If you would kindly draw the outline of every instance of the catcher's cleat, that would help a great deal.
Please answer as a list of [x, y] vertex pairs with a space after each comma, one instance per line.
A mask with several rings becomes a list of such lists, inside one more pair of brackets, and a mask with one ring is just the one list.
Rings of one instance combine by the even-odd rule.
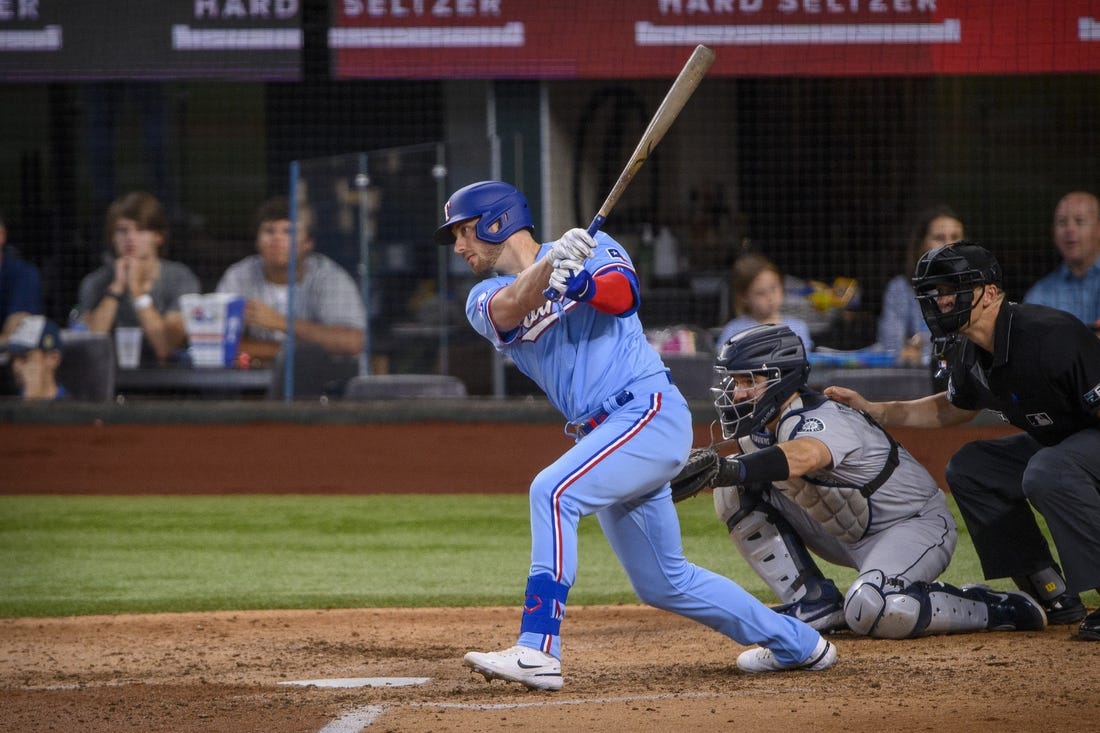
[[1078, 630], [1077, 637], [1083, 640], [1094, 641], [1100, 641], [1100, 608], [1085, 617]]
[[1057, 625], [1077, 623], [1086, 617], [1087, 611], [1079, 595], [1067, 592], [1048, 600], [1041, 601], [1047, 617], [1048, 624]]
[[1017, 590], [1003, 591], [995, 591], [984, 585], [973, 584], [962, 586], [961, 590], [967, 595], [986, 604], [988, 609], [987, 629], [997, 631], [1035, 631], [1044, 629], [1047, 624], [1046, 615], [1041, 605], [1026, 593]]
[[517, 645], [503, 651], [486, 653], [470, 652], [465, 655], [463, 665], [484, 676], [487, 682], [497, 678], [520, 683], [531, 689], [556, 691], [562, 689], [562, 678], [560, 661], [554, 657], [532, 648]]
[[825, 639], [821, 638], [810, 655], [800, 663], [785, 665], [778, 662], [770, 650], [763, 647], [759, 647], [748, 650], [739, 655], [737, 659], [737, 665], [743, 672], [752, 673], [775, 672], [801, 669], [811, 671], [823, 671], [833, 666], [837, 660], [837, 651], [835, 645]]
[[844, 608], [844, 598], [836, 587], [832, 580], [825, 580], [822, 584], [822, 595], [814, 601], [801, 600], [773, 607], [772, 611], [799, 619], [821, 633], [829, 633], [848, 629]]

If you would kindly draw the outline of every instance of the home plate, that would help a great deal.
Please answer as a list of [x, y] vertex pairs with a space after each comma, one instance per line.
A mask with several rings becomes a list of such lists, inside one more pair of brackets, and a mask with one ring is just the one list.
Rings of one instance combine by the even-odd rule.
[[279, 685], [310, 686], [336, 688], [381, 687], [394, 687], [418, 685], [428, 682], [431, 678], [423, 677], [363, 677], [359, 678], [337, 678], [280, 682]]

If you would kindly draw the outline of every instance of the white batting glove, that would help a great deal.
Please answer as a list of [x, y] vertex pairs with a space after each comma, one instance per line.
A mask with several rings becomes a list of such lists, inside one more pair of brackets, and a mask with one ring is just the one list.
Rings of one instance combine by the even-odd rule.
[[581, 263], [593, 255], [596, 244], [595, 240], [585, 229], [573, 228], [564, 233], [560, 239], [554, 242], [548, 255], [555, 264], [560, 260], [568, 260]]
[[558, 260], [549, 280], [549, 290], [557, 294], [556, 300], [563, 296], [579, 302], [588, 302], [596, 295], [597, 286], [590, 272], [583, 267], [582, 263], [570, 260]]
[[549, 278], [549, 289], [557, 293], [559, 297], [565, 294], [569, 286], [569, 282], [570, 278], [583, 268], [583, 264], [575, 260], [563, 259], [559, 259], [554, 261], [555, 266]]

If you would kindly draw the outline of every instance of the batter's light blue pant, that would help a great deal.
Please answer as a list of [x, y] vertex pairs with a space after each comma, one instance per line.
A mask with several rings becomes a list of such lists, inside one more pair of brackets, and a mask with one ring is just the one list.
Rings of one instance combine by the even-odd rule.
[[[637, 595], [644, 603], [694, 619], [743, 645], [757, 644], [771, 649], [779, 663], [796, 664], [810, 656], [821, 635], [795, 618], [775, 613], [733, 581], [686, 561], [683, 553], [679, 522], [668, 483], [685, 462], [693, 438], [690, 409], [678, 391], [666, 382], [662, 392], [641, 392], [631, 385], [635, 398], [619, 409], [536, 477], [530, 488], [530, 516], [532, 536], [531, 577], [548, 575], [567, 589], [575, 582], [577, 567], [577, 529], [580, 518], [596, 513], [602, 530], [626, 572]], [[561, 634], [521, 632], [518, 643], [560, 657]]]

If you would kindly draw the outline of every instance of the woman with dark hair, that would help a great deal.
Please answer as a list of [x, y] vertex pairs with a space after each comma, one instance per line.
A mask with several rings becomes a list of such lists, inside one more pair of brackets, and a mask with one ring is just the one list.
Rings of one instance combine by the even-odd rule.
[[929, 363], [931, 351], [931, 339], [912, 286], [912, 279], [917, 260], [926, 252], [963, 239], [964, 235], [963, 225], [957, 214], [949, 207], [941, 204], [925, 210], [919, 214], [907, 244], [905, 264], [906, 271], [896, 275], [887, 283], [877, 329], [877, 343], [883, 350], [896, 354], [898, 363], [912, 365]]
[[168, 239], [168, 227], [164, 209], [155, 197], [145, 192], [131, 192], [114, 201], [108, 209], [105, 224], [105, 238], [111, 248], [105, 263], [82, 279], [78, 295], [81, 318], [91, 332], [108, 333], [119, 327], [141, 327], [143, 334], [141, 365], [164, 363], [178, 350], [185, 346], [187, 338], [179, 301], [180, 295], [200, 292], [200, 280], [187, 265], [161, 258], [160, 253]]

